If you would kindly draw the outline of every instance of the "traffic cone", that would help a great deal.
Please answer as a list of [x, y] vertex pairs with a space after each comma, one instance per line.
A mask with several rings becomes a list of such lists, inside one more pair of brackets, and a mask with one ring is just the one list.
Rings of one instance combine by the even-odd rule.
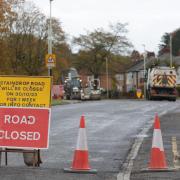
[[163, 144], [161, 132], [160, 125], [160, 123], [158, 115], [157, 114], [155, 115], [154, 128], [152, 144], [152, 147], [150, 157], [149, 169], [152, 170], [160, 170], [167, 169], [167, 165], [165, 155]]
[[86, 136], [85, 120], [84, 116], [81, 116], [78, 137], [76, 149], [74, 152], [74, 156], [71, 168], [69, 169], [64, 169], [65, 172], [80, 173], [95, 173], [98, 172], [94, 169], [91, 169], [89, 164], [88, 153], [87, 137]]

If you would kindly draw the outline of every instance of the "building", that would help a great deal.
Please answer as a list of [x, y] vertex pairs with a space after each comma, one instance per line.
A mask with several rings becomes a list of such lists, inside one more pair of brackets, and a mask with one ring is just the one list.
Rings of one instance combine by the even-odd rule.
[[[144, 89], [144, 80], [145, 76], [144, 69], [144, 59], [141, 57], [142, 58], [137, 61], [135, 61], [133, 65], [128, 69], [123, 72], [120, 73], [115, 76], [117, 81], [117, 88], [120, 92], [125, 93], [127, 93], [135, 89]], [[145, 63], [146, 63], [146, 68], [150, 66], [153, 66], [156, 62], [155, 54], [152, 52], [147, 52], [147, 55]]]

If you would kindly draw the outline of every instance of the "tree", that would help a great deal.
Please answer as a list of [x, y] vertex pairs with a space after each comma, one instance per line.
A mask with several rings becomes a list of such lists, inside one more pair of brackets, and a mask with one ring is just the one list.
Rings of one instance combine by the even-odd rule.
[[[177, 30], [171, 33], [172, 39], [172, 53], [175, 57], [176, 56], [180, 55], [180, 29]], [[161, 40], [161, 44], [159, 46], [159, 55], [163, 54], [164, 53], [169, 53], [170, 51], [170, 33], [166, 33], [162, 36]]]
[[140, 51], [134, 50], [133, 50], [131, 54], [131, 60], [134, 62], [141, 60], [142, 57], [141, 56], [139, 52]]
[[11, 53], [8, 47], [8, 40], [11, 30], [12, 23], [15, 19], [17, 15], [16, 11], [15, 13], [15, 8], [20, 4], [24, 2], [23, 0], [0, 0], [0, 59], [1, 63], [0, 64], [0, 68], [1, 74], [6, 74], [10, 71], [8, 57]]
[[176, 56], [180, 55], [180, 30], [177, 30], [172, 36], [172, 52], [174, 56]]
[[165, 53], [169, 53], [170, 51], [170, 47], [169, 46], [170, 42], [170, 38], [169, 33], [165, 33], [161, 38], [161, 44], [159, 44], [159, 55], [161, 55]]
[[[12, 5], [10, 10], [13, 12], [13, 16], [9, 16], [9, 19], [6, 18], [4, 24], [6, 24], [7, 30], [3, 35], [2, 41], [0, 41], [0, 48], [2, 47], [4, 49], [0, 55], [1, 62], [0, 69], [2, 69], [1, 73], [9, 74], [38, 75], [47, 75], [47, 70], [45, 66], [45, 56], [48, 51], [47, 37], [48, 39], [48, 29], [49, 21], [44, 14], [40, 12], [38, 8], [31, 2], [26, 2], [17, 0]], [[54, 73], [58, 79], [60, 75], [60, 70], [57, 69], [65, 67], [67, 55], [72, 53], [69, 47], [66, 42], [66, 37], [64, 31], [62, 30], [60, 22], [56, 18], [52, 18], [53, 42], [53, 51], [57, 56], [57, 68], [54, 68]], [[64, 54], [61, 53], [64, 52]]]
[[47, 30], [46, 25], [46, 17], [34, 6], [35, 5], [31, 3], [23, 4], [25, 3], [21, 4], [15, 9], [17, 13], [16, 19], [13, 20], [11, 24], [9, 37], [8, 38], [8, 42], [9, 46], [8, 47], [11, 52], [9, 59], [13, 73], [16, 74], [38, 75], [43, 71], [44, 65], [44, 56], [46, 49]]
[[97, 29], [93, 32], [89, 32], [88, 31], [86, 35], [80, 35], [79, 37], [75, 38], [74, 39], [74, 43], [79, 46], [80, 49], [76, 59], [73, 63], [79, 69], [86, 69], [86, 71], [94, 75], [96, 79], [100, 74], [104, 68], [103, 68], [106, 61], [106, 58], [111, 59], [111, 55], [113, 54], [115, 55], [119, 55], [127, 53], [130, 47], [132, 47], [131, 43], [128, 40], [126, 36], [127, 33], [126, 24], [117, 23], [117, 24], [109, 26], [109, 31], [105, 31], [103, 28]]

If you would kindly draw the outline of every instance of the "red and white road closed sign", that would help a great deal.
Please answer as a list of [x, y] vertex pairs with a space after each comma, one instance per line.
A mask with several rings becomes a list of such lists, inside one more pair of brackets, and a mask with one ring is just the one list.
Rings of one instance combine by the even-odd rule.
[[40, 108], [36, 109], [32, 108], [18, 108], [4, 107], [0, 107], [0, 147], [7, 147], [24, 148], [28, 148], [39, 149], [48, 148], [49, 130], [50, 113], [50, 109], [48, 108]]

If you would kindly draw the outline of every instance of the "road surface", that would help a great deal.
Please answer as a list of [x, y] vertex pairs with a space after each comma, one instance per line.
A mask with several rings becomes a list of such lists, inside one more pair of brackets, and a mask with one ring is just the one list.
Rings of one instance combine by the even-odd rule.
[[[42, 150], [41, 153], [43, 163], [40, 168], [26, 168], [23, 162], [22, 154], [10, 154], [8, 158], [9, 166], [4, 168], [4, 159], [2, 156], [2, 168], [0, 168], [1, 179], [16, 179], [20, 180], [29, 179], [47, 180], [52, 179], [64, 179], [68, 180], [75, 179], [96, 179], [117, 179], [117, 175], [121, 169], [122, 165], [128, 154], [135, 139], [148, 122], [153, 119], [156, 112], [160, 115], [168, 112], [172, 112], [179, 107], [180, 101], [173, 102], [165, 101], [154, 101], [132, 100], [103, 100], [99, 101], [90, 101], [74, 104], [55, 106], [52, 109], [52, 115], [50, 133], [50, 144], [48, 150]], [[86, 127], [89, 151], [89, 158], [91, 167], [98, 170], [98, 175], [87, 175], [67, 174], [63, 173], [63, 168], [71, 166], [73, 156], [73, 152], [76, 146], [77, 137], [79, 125], [80, 116], [84, 114], [86, 121]]]

